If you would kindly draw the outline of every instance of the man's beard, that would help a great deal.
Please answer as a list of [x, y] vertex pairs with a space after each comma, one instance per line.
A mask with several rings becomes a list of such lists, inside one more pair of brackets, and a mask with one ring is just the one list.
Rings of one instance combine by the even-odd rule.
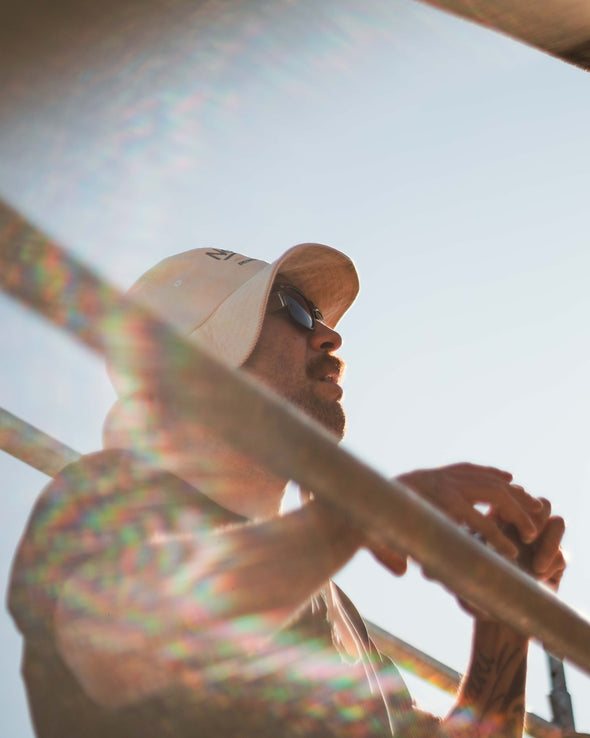
[[340, 440], [343, 438], [346, 425], [346, 419], [344, 409], [339, 401], [324, 401], [320, 399], [309, 389], [300, 392], [298, 395], [288, 398], [291, 402], [335, 435]]
[[[345, 413], [339, 400], [324, 400], [317, 396], [309, 385], [300, 390], [292, 399], [294, 403], [336, 436], [340, 441], [343, 437], [346, 425]], [[335, 375], [336, 381], [340, 381], [344, 368], [344, 362], [339, 358], [330, 354], [324, 354], [311, 359], [306, 368], [306, 374], [309, 380], [322, 380], [329, 374]]]

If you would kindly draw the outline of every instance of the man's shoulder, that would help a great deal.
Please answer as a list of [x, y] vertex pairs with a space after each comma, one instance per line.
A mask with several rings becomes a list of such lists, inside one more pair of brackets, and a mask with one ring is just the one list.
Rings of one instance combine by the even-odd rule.
[[114, 505], [118, 507], [135, 508], [187, 505], [222, 515], [232, 515], [186, 481], [160, 465], [155, 455], [142, 454], [126, 449], [107, 449], [82, 456], [76, 461], [64, 467], [42, 491], [34, 507], [31, 519], [44, 517], [49, 509], [52, 521], [61, 518], [58, 510], [68, 510], [67, 520], [71, 522], [76, 517], [75, 507], [81, 515], [84, 510]]
[[160, 466], [155, 458], [129, 450], [116, 448], [99, 451], [82, 456], [76, 461], [63, 468], [43, 491], [42, 496], [54, 494], [59, 490], [67, 488], [70, 493], [78, 495], [91, 494], [97, 499], [125, 489], [130, 490], [136, 486], [162, 482], [165, 478], [168, 483], [173, 483], [179, 490], [183, 489], [188, 493], [196, 491], [193, 487]]
[[113, 555], [139, 546], [148, 539], [153, 528], [165, 534], [177, 535], [190, 526], [195, 533], [200, 529], [204, 531], [233, 522], [232, 513], [219, 506], [184, 480], [161, 468], [153, 460], [126, 450], [113, 449], [87, 455], [67, 466], [43, 489], [33, 508], [15, 555], [9, 591], [9, 608], [27, 621], [33, 610], [41, 611], [45, 620], [49, 618], [61, 585], [72, 571], [90, 558], [111, 551]]

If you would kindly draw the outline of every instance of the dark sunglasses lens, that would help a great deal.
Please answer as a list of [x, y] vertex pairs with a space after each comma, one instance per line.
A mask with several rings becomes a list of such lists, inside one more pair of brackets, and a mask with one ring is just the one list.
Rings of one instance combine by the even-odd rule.
[[310, 330], [314, 329], [314, 319], [308, 307], [302, 303], [301, 299], [290, 294], [285, 294], [283, 293], [287, 309], [291, 318], [300, 325]]

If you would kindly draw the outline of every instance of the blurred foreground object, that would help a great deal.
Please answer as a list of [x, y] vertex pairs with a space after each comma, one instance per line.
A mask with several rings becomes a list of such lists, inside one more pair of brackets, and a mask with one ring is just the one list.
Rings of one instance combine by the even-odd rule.
[[526, 43], [585, 70], [590, 70], [590, 2], [585, 0], [493, 0], [424, 0], [426, 3], [503, 33]]

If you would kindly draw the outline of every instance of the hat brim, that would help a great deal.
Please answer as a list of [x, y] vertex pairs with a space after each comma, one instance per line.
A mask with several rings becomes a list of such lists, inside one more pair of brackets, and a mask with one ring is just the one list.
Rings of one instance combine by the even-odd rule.
[[353, 262], [345, 254], [325, 245], [313, 243], [304, 243], [293, 247], [277, 260], [265, 266], [242, 285], [223, 302], [204, 324], [195, 329], [189, 337], [205, 347], [212, 354], [233, 366], [241, 366], [251, 354], [260, 334], [272, 285], [280, 274], [301, 290], [322, 312], [327, 325], [333, 329], [355, 299], [359, 290], [359, 281]]

